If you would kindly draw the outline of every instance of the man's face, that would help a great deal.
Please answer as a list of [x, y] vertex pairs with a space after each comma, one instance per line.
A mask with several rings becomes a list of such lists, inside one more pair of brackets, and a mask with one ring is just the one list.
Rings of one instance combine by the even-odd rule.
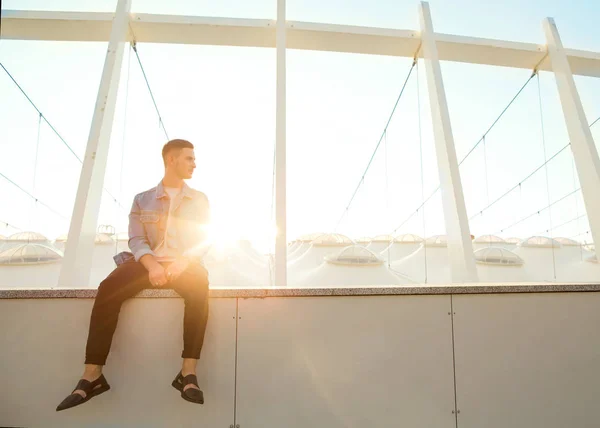
[[170, 166], [179, 178], [184, 179], [189, 179], [191, 178], [196, 167], [194, 150], [190, 148], [184, 148], [178, 151], [174, 152], [170, 161]]

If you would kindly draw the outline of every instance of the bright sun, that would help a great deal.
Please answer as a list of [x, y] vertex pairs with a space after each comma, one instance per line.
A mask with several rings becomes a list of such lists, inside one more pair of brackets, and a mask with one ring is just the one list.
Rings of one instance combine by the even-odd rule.
[[244, 240], [249, 241], [256, 250], [264, 254], [272, 252], [276, 236], [276, 227], [271, 224], [256, 224], [251, 227], [243, 227], [242, 225], [221, 221], [215, 221], [207, 226], [208, 238], [211, 243], [216, 249], [221, 250], [237, 247], [240, 241]]

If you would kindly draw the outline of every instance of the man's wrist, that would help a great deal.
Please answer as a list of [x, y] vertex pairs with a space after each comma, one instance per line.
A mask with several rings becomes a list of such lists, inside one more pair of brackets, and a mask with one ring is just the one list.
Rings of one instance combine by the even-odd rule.
[[156, 259], [152, 254], [146, 254], [140, 258], [140, 262], [146, 269], [149, 272], [154, 269], [160, 266], [161, 266]]

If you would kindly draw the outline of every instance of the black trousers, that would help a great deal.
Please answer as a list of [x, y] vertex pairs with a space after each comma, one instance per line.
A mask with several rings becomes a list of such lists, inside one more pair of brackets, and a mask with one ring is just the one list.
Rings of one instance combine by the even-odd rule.
[[[121, 264], [100, 284], [91, 315], [89, 331], [86, 349], [85, 364], [105, 365], [110, 349], [114, 332], [116, 328], [121, 307], [124, 301], [134, 296], [143, 289], [153, 288], [149, 281], [148, 272], [141, 263], [137, 262]], [[177, 279], [169, 282], [163, 288], [172, 288], [184, 299], [185, 307], [183, 325], [183, 340], [184, 346], [181, 358], [188, 358], [199, 359], [203, 343], [208, 316], [208, 273], [205, 268], [197, 264], [190, 264], [187, 270], [182, 273]]]

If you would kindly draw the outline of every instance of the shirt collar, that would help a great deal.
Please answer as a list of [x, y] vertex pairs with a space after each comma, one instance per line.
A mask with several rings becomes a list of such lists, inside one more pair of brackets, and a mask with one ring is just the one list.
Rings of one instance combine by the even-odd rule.
[[[162, 198], [167, 197], [167, 194], [164, 188], [164, 186], [162, 180], [161, 180], [157, 186], [156, 189], [156, 198], [158, 199]], [[182, 187], [181, 192], [183, 196], [188, 198], [191, 199], [193, 198], [193, 193], [191, 188], [184, 182]]]

